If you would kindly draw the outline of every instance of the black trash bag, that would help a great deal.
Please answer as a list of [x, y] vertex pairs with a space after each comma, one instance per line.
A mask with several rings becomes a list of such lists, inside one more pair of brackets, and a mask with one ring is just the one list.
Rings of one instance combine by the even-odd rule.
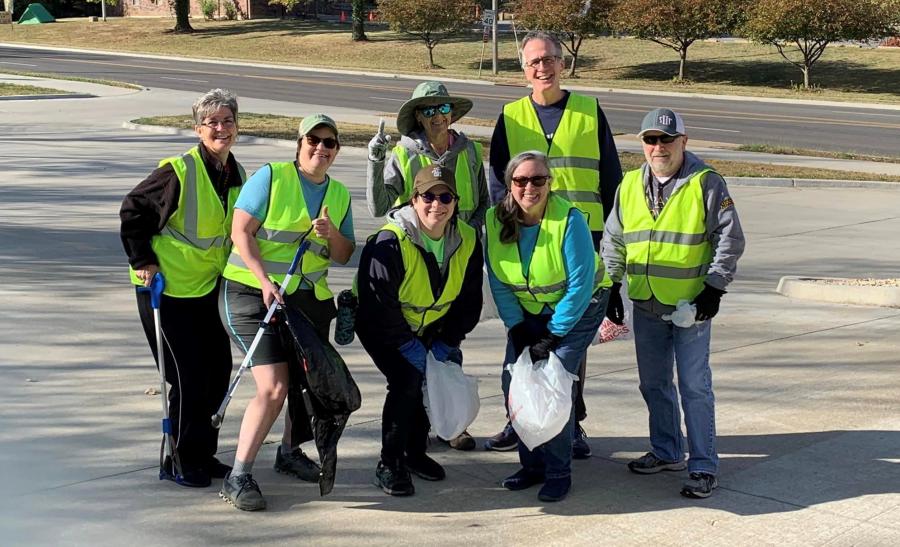
[[344, 361], [328, 341], [320, 338], [310, 320], [298, 309], [285, 305], [280, 331], [284, 347], [294, 349], [288, 352], [290, 379], [288, 397], [289, 411], [292, 421], [292, 439], [295, 443], [315, 440], [321, 467], [319, 482], [320, 492], [323, 496], [331, 492], [335, 478], [337, 455], [337, 445], [350, 414], [361, 407], [361, 394]]

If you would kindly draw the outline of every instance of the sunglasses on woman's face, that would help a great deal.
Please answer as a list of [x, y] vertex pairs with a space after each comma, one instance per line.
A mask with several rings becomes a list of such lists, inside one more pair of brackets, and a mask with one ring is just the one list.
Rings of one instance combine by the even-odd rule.
[[307, 142], [310, 146], [315, 147], [320, 143], [322, 143], [326, 149], [333, 149], [337, 147], [339, 143], [337, 139], [330, 137], [324, 138], [324, 139], [312, 134], [309, 134], [305, 136]]
[[421, 108], [419, 111], [425, 118], [430, 118], [439, 113], [443, 115], [447, 115], [451, 113], [452, 109], [452, 105], [448, 103], [438, 105], [434, 105]]
[[651, 146], [657, 144], [657, 140], [658, 141], [664, 144], [669, 144], [675, 141], [678, 137], [678, 135], [645, 135], [641, 137], [641, 138], [644, 143]]
[[539, 175], [530, 177], [522, 176], [515, 176], [511, 179], [513, 184], [519, 188], [523, 188], [530, 184], [535, 187], [542, 187], [552, 178], [548, 175]]
[[426, 204], [430, 204], [434, 202], [437, 198], [442, 204], [447, 205], [451, 204], [456, 198], [452, 193], [447, 192], [439, 194], [435, 194], [431, 192], [424, 192], [419, 195]]

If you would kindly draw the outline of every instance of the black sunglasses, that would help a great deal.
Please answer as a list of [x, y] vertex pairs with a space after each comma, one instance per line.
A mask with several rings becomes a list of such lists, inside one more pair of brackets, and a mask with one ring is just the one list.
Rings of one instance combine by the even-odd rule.
[[452, 110], [452, 105], [448, 103], [438, 105], [434, 105], [421, 108], [419, 111], [425, 118], [431, 118], [437, 113], [444, 115], [448, 115]]
[[675, 141], [680, 135], [645, 135], [640, 138], [646, 144], [651, 145], [655, 145], [658, 141], [664, 144], [669, 144]]
[[512, 183], [516, 186], [522, 188], [526, 187], [529, 183], [535, 187], [542, 187], [551, 179], [551, 175], [541, 175], [532, 177], [520, 176], [512, 177]]
[[326, 149], [334, 149], [339, 145], [339, 141], [337, 139], [330, 137], [324, 138], [324, 139], [312, 134], [309, 134], [305, 136], [307, 142], [310, 146], [315, 147], [320, 143], [322, 143]]
[[423, 192], [425, 193], [418, 194], [423, 200], [427, 205], [433, 203], [437, 198], [442, 204], [447, 205], [451, 204], [456, 198], [452, 193], [447, 192], [439, 194], [435, 194], [431, 192]]

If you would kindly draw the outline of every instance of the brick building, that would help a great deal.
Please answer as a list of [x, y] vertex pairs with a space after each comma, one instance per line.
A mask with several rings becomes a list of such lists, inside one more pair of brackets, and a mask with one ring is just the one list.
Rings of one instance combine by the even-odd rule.
[[[115, 9], [121, 16], [169, 16], [173, 14], [168, 0], [121, 0], [121, 2]], [[272, 18], [281, 16], [282, 7], [269, 5], [267, 0], [234, 0], [240, 19]], [[191, 12], [192, 17], [203, 18], [199, 0], [190, 0]], [[223, 17], [225, 13], [224, 6], [218, 11]], [[219, 0], [220, 4], [226, 0]]]

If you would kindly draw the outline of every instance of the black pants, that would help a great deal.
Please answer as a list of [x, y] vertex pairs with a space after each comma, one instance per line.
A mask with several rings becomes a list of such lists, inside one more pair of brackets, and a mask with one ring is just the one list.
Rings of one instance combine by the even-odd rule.
[[358, 332], [360, 341], [377, 367], [387, 379], [387, 393], [383, 409], [382, 424], [382, 443], [381, 458], [385, 465], [395, 467], [404, 465], [408, 458], [415, 458], [425, 454], [430, 426], [424, 407], [422, 389], [424, 377], [416, 368], [405, 359], [398, 349], [383, 345], [375, 333]]
[[[160, 316], [163, 338], [166, 380], [169, 385], [168, 398], [175, 443], [182, 464], [186, 467], [203, 467], [217, 452], [218, 430], [212, 427], [210, 419], [222, 401], [227, 390], [232, 366], [230, 342], [217, 313], [217, 289], [204, 296], [196, 298], [175, 298], [163, 295], [160, 305]], [[154, 320], [149, 293], [137, 291], [137, 302], [140, 318], [154, 357], [158, 361]]]

